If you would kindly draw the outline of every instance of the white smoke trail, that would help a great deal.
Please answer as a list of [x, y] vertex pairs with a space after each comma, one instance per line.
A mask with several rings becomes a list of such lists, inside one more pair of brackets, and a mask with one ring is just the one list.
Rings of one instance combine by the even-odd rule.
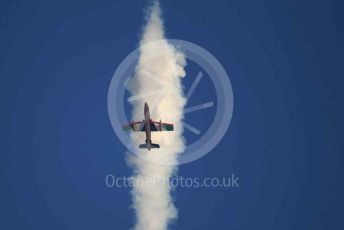
[[[140, 44], [140, 57], [135, 76], [131, 82], [129, 88], [133, 99], [131, 102], [133, 106], [133, 120], [143, 120], [143, 110], [145, 101], [149, 104], [151, 118], [156, 120], [174, 124], [174, 132], [152, 132], [152, 142], [160, 144], [160, 149], [153, 149], [149, 151], [146, 149], [137, 149], [138, 153], [143, 158], [133, 157], [129, 156], [129, 163], [134, 169], [134, 180], [141, 182], [132, 189], [133, 205], [136, 212], [137, 219], [135, 227], [136, 230], [167, 230], [169, 222], [177, 217], [177, 211], [173, 204], [173, 200], [171, 197], [171, 188], [165, 183], [167, 179], [171, 177], [176, 170], [176, 166], [166, 164], [176, 162], [179, 153], [183, 152], [184, 148], [184, 142], [182, 136], [182, 127], [183, 109], [186, 102], [183, 93], [181, 82], [181, 78], [185, 76], [184, 68], [185, 64], [185, 59], [183, 54], [165, 40], [163, 24], [159, 2], [155, 1], [149, 9], [147, 21]], [[135, 132], [130, 135], [135, 145], [143, 144], [145, 140], [144, 133], [139, 133]], [[152, 92], [158, 92], [158, 95], [151, 95]]]

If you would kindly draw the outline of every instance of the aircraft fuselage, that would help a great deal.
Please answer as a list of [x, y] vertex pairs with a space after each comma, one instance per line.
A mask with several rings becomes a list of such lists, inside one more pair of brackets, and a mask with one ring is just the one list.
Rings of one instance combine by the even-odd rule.
[[148, 150], [150, 150], [150, 146], [152, 141], [151, 140], [151, 132], [150, 125], [151, 121], [150, 116], [149, 107], [147, 103], [145, 103], [144, 108], [144, 115], [145, 121], [144, 119], [145, 129], [146, 139], [145, 141], [148, 146]]

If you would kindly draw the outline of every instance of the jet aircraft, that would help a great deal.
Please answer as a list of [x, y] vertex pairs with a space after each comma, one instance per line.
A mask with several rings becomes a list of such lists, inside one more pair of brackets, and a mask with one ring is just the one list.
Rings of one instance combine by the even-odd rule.
[[140, 121], [133, 121], [129, 124], [123, 125], [123, 130], [127, 131], [131, 130], [137, 132], [145, 132], [146, 136], [145, 144], [141, 144], [140, 143], [139, 148], [145, 148], [149, 150], [151, 150], [151, 148], [160, 148], [159, 144], [152, 143], [151, 136], [151, 132], [158, 131], [171, 131], [175, 130], [173, 124], [163, 123], [162, 123], [161, 119], [160, 122], [154, 121], [150, 118], [149, 107], [147, 103], [147, 101], [144, 105], [144, 120]]

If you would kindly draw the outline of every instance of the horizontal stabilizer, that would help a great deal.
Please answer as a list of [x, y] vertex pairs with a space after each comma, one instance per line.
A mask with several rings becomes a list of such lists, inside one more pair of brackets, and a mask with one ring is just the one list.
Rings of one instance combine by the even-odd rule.
[[154, 148], [160, 148], [159, 144], [156, 144], [153, 143], [149, 144], [141, 144], [140, 143], [139, 148], [145, 148], [149, 149]]

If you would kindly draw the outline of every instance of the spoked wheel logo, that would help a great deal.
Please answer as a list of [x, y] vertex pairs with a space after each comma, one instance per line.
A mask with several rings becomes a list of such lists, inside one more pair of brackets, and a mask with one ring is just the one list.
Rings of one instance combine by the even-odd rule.
[[[196, 134], [199, 138], [191, 144], [186, 146], [185, 150], [179, 157], [177, 163], [173, 162], [169, 164], [184, 164], [198, 159], [210, 152], [221, 140], [227, 131], [232, 118], [233, 108], [233, 93], [229, 77], [223, 67], [215, 57], [203, 48], [191, 42], [181, 40], [171, 39], [168, 42], [182, 51], [187, 59], [192, 61], [198, 65], [201, 69], [186, 93], [185, 97], [188, 100], [197, 89], [197, 87], [203, 77], [208, 76], [213, 83], [216, 94], [216, 103], [209, 101], [199, 105], [188, 107], [188, 103], [184, 111], [186, 117], [190, 112], [194, 112], [216, 106], [215, 115], [210, 126], [206, 132], [202, 133], [190, 124], [184, 122], [184, 128]], [[136, 154], [135, 149], [131, 142], [129, 135], [122, 130], [122, 125], [130, 122], [126, 116], [125, 109], [125, 104], [129, 101], [136, 100], [138, 96], [129, 97], [126, 101], [125, 98], [126, 87], [128, 82], [134, 74], [140, 56], [140, 52], [137, 48], [127, 56], [121, 63], [116, 70], [113, 76], [109, 87], [108, 96], [108, 112], [111, 124], [116, 134], [122, 143], [128, 148], [129, 152]], [[147, 77], [157, 80], [157, 78], [147, 73]], [[151, 92], [158, 94], [160, 92]]]

